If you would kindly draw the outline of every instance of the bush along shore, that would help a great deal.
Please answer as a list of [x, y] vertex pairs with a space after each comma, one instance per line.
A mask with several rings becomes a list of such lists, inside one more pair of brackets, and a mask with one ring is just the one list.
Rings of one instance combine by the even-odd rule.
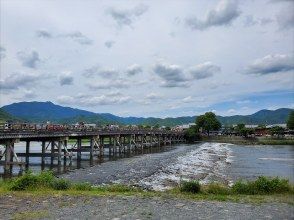
[[212, 183], [204, 185], [201, 184], [197, 181], [183, 181], [176, 187], [174, 189], [162, 192], [151, 191], [147, 191], [137, 187], [116, 184], [100, 186], [95, 186], [88, 183], [74, 183], [64, 179], [56, 178], [50, 170], [39, 174], [33, 174], [32, 172], [28, 172], [22, 176], [8, 180], [2, 180], [0, 183], [0, 195], [14, 194], [19, 196], [24, 195], [40, 196], [61, 195], [71, 195], [76, 196], [80, 195], [85, 196], [112, 196], [127, 195], [155, 197], [162, 197], [183, 198], [197, 200], [214, 200], [223, 201], [246, 202], [282, 202], [290, 204], [294, 204], [293, 198], [294, 192], [294, 185], [290, 184], [288, 180], [279, 178], [260, 177], [253, 181], [238, 181], [231, 187], [217, 183]]

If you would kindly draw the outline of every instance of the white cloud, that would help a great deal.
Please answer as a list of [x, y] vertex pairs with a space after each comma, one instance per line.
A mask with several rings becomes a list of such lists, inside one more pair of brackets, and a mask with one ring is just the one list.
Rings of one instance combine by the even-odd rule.
[[103, 68], [98, 65], [96, 65], [84, 70], [82, 74], [83, 74], [83, 76], [87, 78], [91, 78], [96, 76], [100, 76], [107, 79], [110, 78], [114, 78], [119, 76], [119, 71], [113, 68]]
[[187, 83], [188, 79], [185, 75], [182, 68], [180, 66], [173, 64], [168, 64], [164, 62], [160, 61], [161, 62], [157, 62], [153, 67], [153, 70], [155, 74], [156, 74], [163, 80], [162, 82], [162, 86], [165, 87], [180, 87], [187, 86]]
[[68, 85], [72, 85], [74, 80], [74, 78], [71, 73], [72, 72], [63, 72], [62, 75], [59, 76], [59, 82], [61, 86]]
[[190, 103], [194, 101], [195, 100], [191, 97], [193, 96], [188, 96], [184, 98], [181, 100], [185, 103]]
[[43, 79], [44, 78], [46, 78], [46, 76], [43, 76], [43, 77], [37, 74], [26, 73], [22, 72], [17, 72], [0, 79], [0, 89], [1, 91], [10, 90], [16, 90], [21, 88], [25, 88], [32, 85], [37, 84], [37, 82]]
[[118, 105], [125, 104], [131, 101], [131, 97], [129, 96], [124, 96], [120, 94], [112, 95], [114, 94], [105, 94], [97, 96], [94, 96], [82, 94], [79, 94], [75, 96], [68, 96], [64, 95], [57, 98], [58, 103], [62, 104], [71, 105], [77, 105], [77, 104], [81, 106], [90, 106], [109, 105]]
[[228, 112], [230, 114], [235, 114], [236, 112], [236, 110], [234, 109], [229, 109]]
[[221, 68], [218, 66], [214, 65], [210, 62], [206, 62], [202, 64], [200, 64], [190, 68], [190, 72], [193, 77], [193, 78], [198, 79], [203, 79], [207, 78], [212, 77], [215, 73], [220, 72]]
[[141, 4], [139, 5], [138, 5], [132, 9], [125, 10], [119, 9], [113, 7], [108, 9], [107, 12], [110, 16], [114, 19], [118, 26], [122, 27], [123, 26], [131, 26], [134, 21], [144, 14], [148, 10], [148, 6]]
[[56, 38], [54, 39], [61, 38], [69, 39], [79, 44], [84, 45], [91, 45], [93, 44], [93, 40], [92, 40], [79, 31], [74, 31], [67, 33], [63, 33], [55, 34], [43, 29], [36, 31], [36, 36], [39, 38], [47, 39], [51, 39]]
[[142, 72], [143, 71], [141, 66], [137, 64], [132, 64], [134, 65], [129, 66], [126, 71], [129, 76], [132, 76]]
[[37, 65], [40, 61], [39, 54], [37, 51], [34, 50], [29, 52], [25, 51], [19, 51], [17, 54], [18, 59], [21, 61], [23, 66], [35, 69], [36, 67], [37, 69]]
[[45, 38], [49, 39], [53, 38], [52, 34], [48, 31], [43, 29], [39, 30], [36, 31], [36, 36], [40, 38], [44, 38], [47, 39]]
[[206, 17], [202, 20], [200, 20], [196, 17], [192, 17], [187, 19], [186, 22], [188, 26], [192, 29], [204, 30], [211, 27], [216, 26], [222, 26], [231, 24], [233, 20], [235, 20], [240, 14], [241, 13], [238, 8], [238, 4], [236, 0], [221, 0], [217, 5], [215, 8], [207, 12]]
[[282, 72], [293, 70], [294, 70], [294, 64], [293, 59], [294, 59], [292, 55], [282, 54], [271, 54], [256, 60], [246, 68], [246, 72], [250, 74], [258, 74], [262, 75], [266, 74]]
[[87, 83], [87, 87], [88, 87], [93, 90], [108, 89], [113, 89], [128, 88], [130, 87], [132, 83], [128, 80], [123, 78], [120, 78], [109, 81], [105, 81], [101, 83], [95, 82], [93, 82]]
[[148, 94], [147, 94], [145, 98], [146, 99], [150, 100], [154, 100], [163, 98], [163, 96], [159, 94], [152, 92]]

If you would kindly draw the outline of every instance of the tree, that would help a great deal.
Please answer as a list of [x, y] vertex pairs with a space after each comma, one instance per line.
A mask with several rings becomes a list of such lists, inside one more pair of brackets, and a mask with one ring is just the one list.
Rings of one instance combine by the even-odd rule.
[[271, 128], [270, 131], [271, 135], [277, 135], [279, 137], [283, 135], [284, 133], [284, 128], [283, 128], [279, 126], [275, 126]]
[[246, 132], [245, 124], [241, 123], [239, 125], [238, 123], [236, 127], [235, 128], [235, 129], [238, 135], [242, 136], [247, 133]]
[[195, 126], [192, 126], [185, 131], [185, 136], [186, 140], [190, 142], [195, 142], [193, 141], [198, 140], [200, 139], [198, 130], [200, 130], [196, 127], [198, 126], [193, 125]]
[[254, 129], [250, 128], [247, 128], [245, 127], [241, 129], [240, 132], [241, 136], [245, 137], [246, 138], [249, 136], [247, 135], [252, 135], [254, 133]]
[[237, 124], [236, 129], [237, 132], [239, 132], [243, 129], [245, 128], [245, 124], [241, 123], [242, 124]]
[[290, 115], [289, 113], [289, 117], [287, 121], [287, 125], [288, 129], [294, 129], [294, 111], [291, 111]]
[[196, 122], [197, 127], [201, 128], [207, 132], [208, 135], [208, 137], [211, 130], [219, 130], [221, 127], [221, 123], [217, 120], [216, 115], [212, 112], [207, 112], [203, 115], [201, 115], [197, 117]]

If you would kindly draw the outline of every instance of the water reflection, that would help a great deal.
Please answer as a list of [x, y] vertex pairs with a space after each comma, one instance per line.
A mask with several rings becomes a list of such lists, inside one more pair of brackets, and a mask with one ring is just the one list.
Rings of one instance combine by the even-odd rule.
[[[29, 163], [24, 166], [20, 166], [14, 165], [9, 172], [4, 172], [4, 167], [0, 164], [0, 178], [10, 178], [14, 176], [18, 176], [22, 175], [25, 171], [30, 170], [35, 173], [40, 172], [44, 170], [52, 170], [56, 174], [60, 174], [64, 173], [69, 172], [76, 169], [83, 169], [88, 167], [97, 165], [109, 161], [114, 161], [119, 159], [132, 157], [137, 155], [153, 153], [158, 153], [170, 150], [173, 148], [170, 146], [163, 146], [161, 147], [155, 146], [153, 147], [147, 147], [143, 149], [137, 149], [133, 151], [129, 151], [127, 150], [119, 152], [119, 150], [114, 154], [109, 154], [109, 149], [105, 148], [102, 154], [97, 154], [91, 157], [89, 152], [82, 152], [81, 160], [77, 160], [77, 156], [75, 152], [70, 160], [67, 156], [62, 158], [62, 162], [58, 161], [57, 157], [44, 157], [43, 159], [40, 157], [29, 157]], [[31, 142], [31, 146], [30, 153], [41, 153], [41, 142]], [[16, 154], [21, 153], [25, 153], [25, 142], [15, 144], [15, 150]], [[22, 163], [26, 161], [26, 156], [19, 157]]]

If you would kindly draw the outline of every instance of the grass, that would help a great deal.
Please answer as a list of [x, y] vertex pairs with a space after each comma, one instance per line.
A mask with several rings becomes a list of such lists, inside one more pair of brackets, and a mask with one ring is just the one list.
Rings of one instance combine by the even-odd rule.
[[148, 197], [179, 198], [197, 200], [213, 200], [222, 201], [245, 202], [257, 203], [268, 202], [282, 202], [294, 205], [293, 197], [294, 193], [294, 187], [287, 180], [278, 178], [259, 177], [256, 181], [238, 181], [231, 187], [217, 183], [213, 183], [206, 185], [202, 185], [196, 181], [187, 181], [183, 182], [177, 187], [171, 190], [163, 192], [146, 191], [139, 188], [116, 184], [101, 186], [94, 186], [88, 183], [73, 183], [63, 179], [59, 179], [53, 176], [51, 172], [46, 171], [37, 175], [29, 172], [20, 177], [5, 181], [0, 181], [0, 195], [28, 196], [30, 198], [46, 196], [61, 196], [65, 195], [80, 196], [133, 196]]

